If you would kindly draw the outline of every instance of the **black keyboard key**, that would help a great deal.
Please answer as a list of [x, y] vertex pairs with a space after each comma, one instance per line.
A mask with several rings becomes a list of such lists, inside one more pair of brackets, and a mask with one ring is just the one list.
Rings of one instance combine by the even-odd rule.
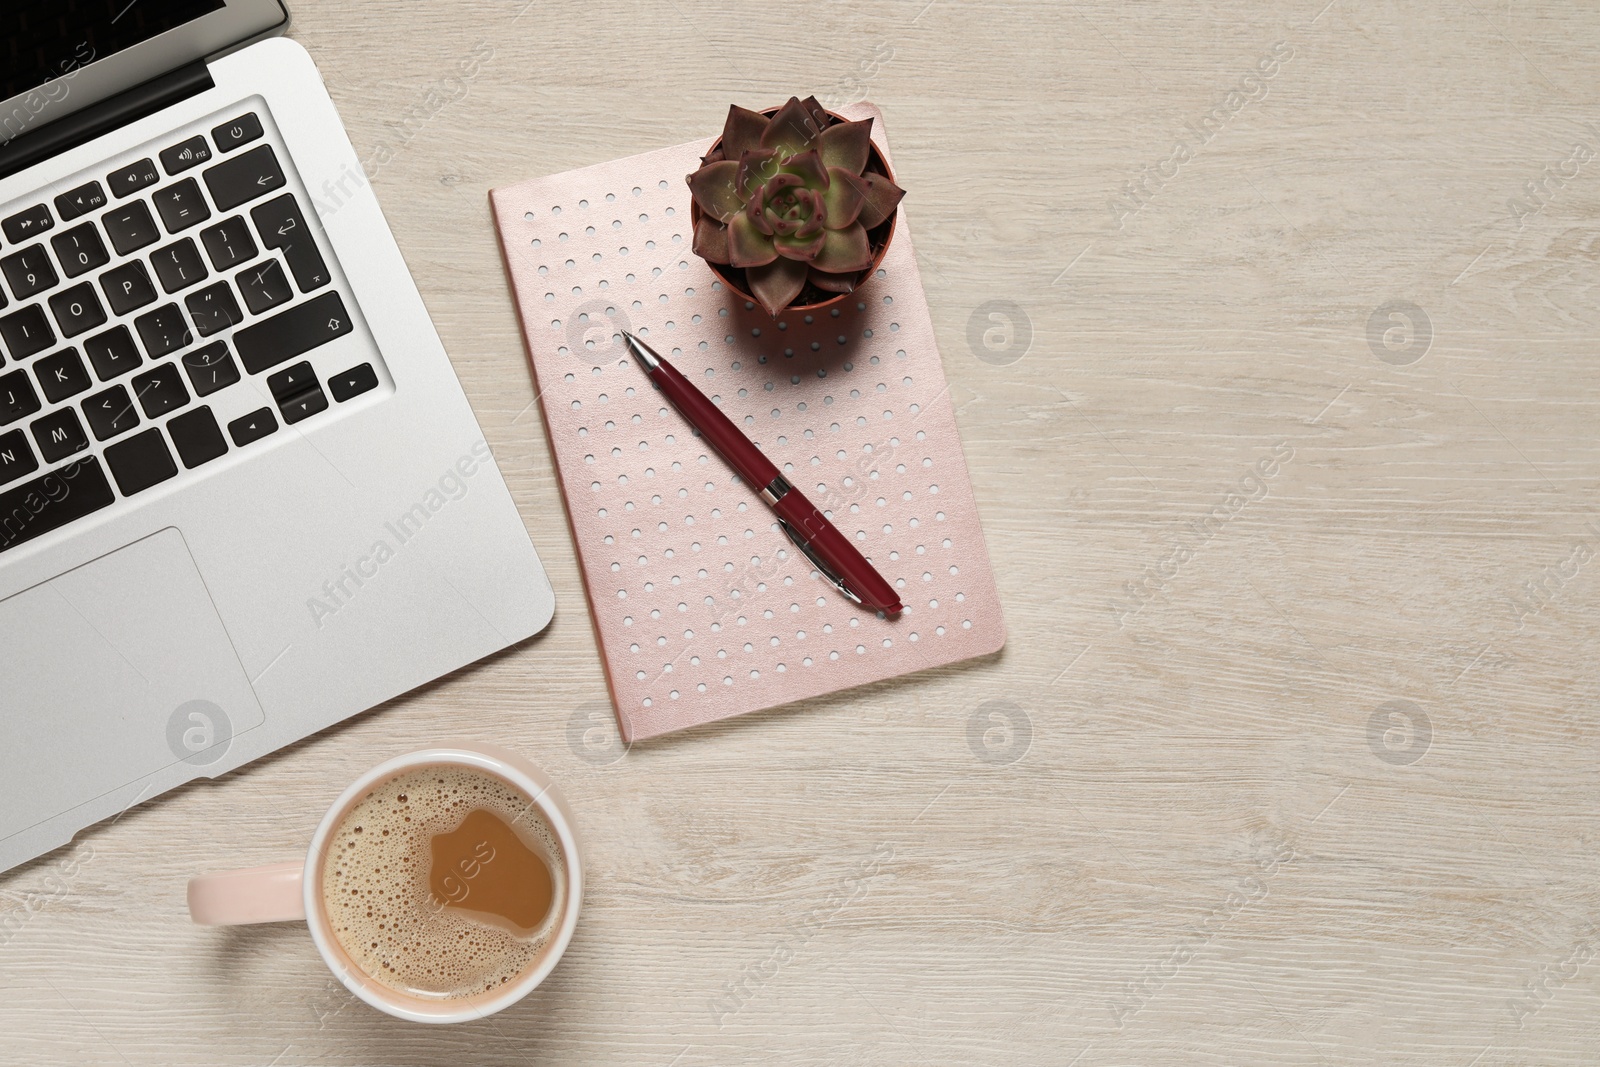
[[[0, 486], [9, 483], [38, 469], [39, 463], [28, 443], [26, 434], [21, 429], [0, 435]], [[0, 515], [0, 521], [6, 521], [10, 516]]]
[[58, 284], [59, 279], [43, 245], [36, 244], [0, 259], [0, 271], [4, 272], [13, 294], [19, 300], [25, 300]]
[[253, 209], [251, 214], [263, 244], [267, 247], [281, 249], [301, 291], [309, 292], [328, 283], [331, 277], [293, 195], [285, 194]]
[[219, 272], [226, 271], [255, 257], [259, 251], [242, 216], [233, 216], [203, 231], [200, 236], [214, 268]]
[[154, 420], [187, 404], [190, 398], [176, 364], [168, 362], [157, 366], [147, 373], [139, 375], [132, 379], [132, 385], [147, 418]]
[[107, 202], [106, 194], [98, 181], [92, 181], [55, 197], [54, 201], [58, 214], [63, 222], [70, 221], [105, 206]]
[[168, 422], [167, 429], [181, 460], [186, 468], [191, 469], [227, 453], [227, 445], [216, 419], [210, 408], [203, 406], [177, 416]]
[[85, 281], [50, 297], [49, 303], [64, 337], [72, 337], [103, 324], [107, 317], [103, 306], [90, 282]]
[[135, 324], [148, 355], [153, 360], [188, 346], [194, 339], [180, 310], [176, 304], [166, 304], [136, 319]]
[[203, 397], [240, 380], [240, 372], [224, 341], [218, 341], [184, 354], [181, 359], [196, 395]]
[[309, 362], [302, 362], [269, 376], [266, 381], [269, 389], [275, 400], [281, 402], [318, 385], [313, 368]]
[[175, 175], [211, 159], [210, 149], [203, 135], [196, 135], [159, 153], [162, 165], [168, 174]]
[[151, 196], [168, 232], [176, 233], [205, 221], [211, 214], [205, 202], [198, 185], [192, 177], [158, 190]]
[[352, 325], [338, 292], [330, 292], [235, 332], [233, 336], [235, 348], [247, 372], [254, 374], [302, 355], [335, 338], [352, 332]]
[[364, 363], [329, 379], [328, 388], [335, 401], [341, 403], [375, 388], [378, 384], [378, 379], [371, 363]]
[[187, 296], [185, 303], [198, 334], [203, 337], [222, 331], [241, 322], [244, 316], [226, 280]]
[[250, 414], [234, 420], [228, 424], [228, 431], [236, 446], [243, 447], [275, 432], [279, 427], [271, 408], [264, 407]]
[[39, 204], [6, 218], [0, 226], [8, 240], [14, 244], [19, 244], [53, 228], [54, 222], [47, 205]]
[[154, 301], [158, 295], [143, 263], [138, 260], [132, 260], [101, 275], [100, 284], [114, 313], [121, 316]]
[[111, 330], [88, 339], [84, 343], [85, 351], [101, 381], [108, 381], [137, 367], [142, 363], [140, 354], [127, 327], [120, 325]]
[[101, 220], [111, 240], [113, 246], [120, 255], [127, 255], [158, 240], [160, 235], [154, 220], [145, 202], [141, 200], [122, 205], [106, 213]]
[[0, 338], [4, 343], [5, 349], [14, 360], [21, 360], [27, 358], [53, 345], [56, 339], [42, 309], [36, 305], [31, 305], [0, 318]]
[[115, 498], [98, 459], [90, 456], [15, 487], [0, 495], [0, 553], [48, 533], [111, 504]]
[[165, 292], [171, 294], [197, 283], [207, 277], [207, 272], [197, 247], [191, 238], [184, 238], [151, 252], [150, 260]]
[[41, 403], [26, 372], [17, 370], [0, 376], [0, 426], [8, 425], [40, 410]]
[[85, 399], [82, 405], [85, 416], [97, 440], [103, 441], [133, 428], [140, 421], [132, 400], [125, 387], [118, 385]]
[[177, 475], [177, 467], [159, 429], [153, 428], [105, 448], [104, 457], [120, 491], [125, 496], [132, 496]]
[[235, 278], [247, 305], [252, 313], [261, 314], [292, 301], [293, 291], [283, 270], [275, 258], [242, 270]]
[[85, 365], [75, 349], [69, 348], [36, 361], [33, 368], [41, 389], [50, 403], [58, 403], [89, 389], [92, 383]]
[[65, 407], [51, 413], [33, 423], [31, 429], [40, 452], [46, 463], [54, 463], [89, 447], [89, 440], [73, 408]]
[[220, 152], [225, 154], [260, 137], [263, 131], [259, 118], [255, 113], [247, 113], [232, 121], [213, 128], [211, 134]]
[[146, 158], [107, 176], [107, 182], [113, 194], [119, 199], [127, 196], [155, 182], [160, 178], [152, 159]]
[[282, 187], [285, 183], [285, 179], [271, 146], [265, 144], [210, 168], [204, 172], [204, 179], [218, 210], [227, 211]]
[[285, 425], [292, 425], [324, 410], [329, 406], [327, 398], [319, 385], [287, 400], [280, 401], [279, 406]]
[[64, 273], [70, 278], [78, 276], [109, 262], [109, 256], [96, 228], [91, 221], [52, 237], [51, 242]]

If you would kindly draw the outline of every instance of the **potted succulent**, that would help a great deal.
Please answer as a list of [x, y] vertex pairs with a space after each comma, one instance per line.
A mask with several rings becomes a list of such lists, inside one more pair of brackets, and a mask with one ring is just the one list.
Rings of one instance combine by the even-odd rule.
[[869, 277], [888, 248], [903, 191], [895, 184], [886, 160], [870, 139], [871, 120], [849, 121], [824, 109], [814, 98], [791, 98], [784, 106], [762, 113], [732, 105], [720, 138], [687, 180], [692, 196], [693, 249], [732, 291], [758, 304], [774, 317], [787, 308], [804, 309], [824, 306], [844, 297]]

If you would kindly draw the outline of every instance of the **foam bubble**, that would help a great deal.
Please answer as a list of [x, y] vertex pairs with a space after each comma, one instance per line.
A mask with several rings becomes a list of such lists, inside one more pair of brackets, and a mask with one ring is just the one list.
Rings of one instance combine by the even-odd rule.
[[[455, 765], [436, 765], [412, 769], [374, 788], [353, 807], [330, 837], [322, 878], [323, 897], [333, 934], [354, 963], [374, 980], [400, 992], [427, 999], [460, 999], [489, 994], [527, 972], [538, 960], [563, 909], [566, 886], [564, 858], [556, 836], [540, 810], [522, 790], [487, 772]], [[544, 927], [529, 938], [434, 902], [428, 886], [432, 836], [454, 830], [476, 808], [499, 815], [550, 867], [557, 892]]]

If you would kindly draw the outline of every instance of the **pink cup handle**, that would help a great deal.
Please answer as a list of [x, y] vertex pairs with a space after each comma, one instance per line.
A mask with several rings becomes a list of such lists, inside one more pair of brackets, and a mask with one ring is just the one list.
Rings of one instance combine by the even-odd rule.
[[288, 862], [253, 868], [209, 874], [193, 878], [188, 882], [187, 897], [191, 920], [201, 925], [232, 925], [301, 920], [306, 918], [303, 894], [303, 862]]

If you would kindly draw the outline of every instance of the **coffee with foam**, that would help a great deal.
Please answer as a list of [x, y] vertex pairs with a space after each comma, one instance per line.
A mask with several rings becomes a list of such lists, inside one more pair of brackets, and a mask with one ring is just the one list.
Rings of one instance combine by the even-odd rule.
[[424, 999], [459, 999], [488, 995], [534, 968], [547, 946], [566, 894], [566, 867], [557, 837], [537, 805], [519, 788], [488, 772], [461, 765], [435, 765], [411, 769], [374, 788], [351, 808], [330, 837], [322, 880], [323, 899], [334, 936], [356, 967], [389, 988]]

